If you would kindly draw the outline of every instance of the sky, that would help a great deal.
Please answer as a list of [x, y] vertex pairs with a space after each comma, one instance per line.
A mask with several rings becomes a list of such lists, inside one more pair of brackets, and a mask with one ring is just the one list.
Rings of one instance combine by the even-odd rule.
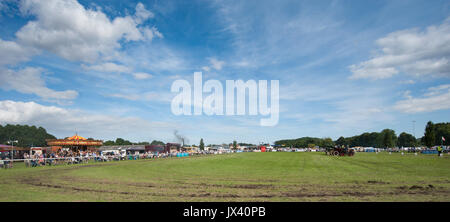
[[[0, 124], [23, 124], [41, 126], [58, 138], [75, 135], [111, 141], [119, 137], [135, 142], [158, 140], [176, 142], [174, 131], [187, 137], [189, 144], [198, 144], [202, 137], [207, 145], [233, 142], [272, 143], [277, 140], [308, 136], [321, 138], [359, 135], [365, 132], [378, 132], [388, 127], [398, 134], [405, 132], [421, 137], [427, 122], [449, 122], [450, 112], [450, 2], [443, 0], [316, 1], [263, 1], [259, 0], [229, 1], [130, 1], [108, 0], [99, 1], [75, 0], [0, 0]], [[171, 101], [177, 94], [171, 92], [171, 85], [177, 78], [192, 82], [194, 72], [202, 72], [203, 80], [217, 80], [224, 84], [226, 80], [279, 80], [280, 111], [278, 124], [274, 126], [260, 126], [259, 121], [263, 116], [175, 115], [171, 112]]]

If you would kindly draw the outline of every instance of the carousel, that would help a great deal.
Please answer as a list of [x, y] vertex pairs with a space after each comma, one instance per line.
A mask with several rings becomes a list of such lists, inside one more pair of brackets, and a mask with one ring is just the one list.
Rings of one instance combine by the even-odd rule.
[[63, 139], [47, 139], [46, 141], [48, 145], [49, 147], [50, 145], [52, 152], [56, 152], [61, 149], [65, 149], [73, 151], [94, 151], [99, 147], [103, 145], [103, 141], [101, 140], [86, 139], [86, 138], [79, 136], [76, 133], [74, 136]]

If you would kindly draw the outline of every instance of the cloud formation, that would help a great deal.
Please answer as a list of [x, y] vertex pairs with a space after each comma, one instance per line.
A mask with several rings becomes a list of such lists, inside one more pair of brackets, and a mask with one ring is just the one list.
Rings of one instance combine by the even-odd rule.
[[152, 75], [147, 73], [141, 72], [136, 72], [138, 73], [134, 73], [132, 74], [134, 78], [140, 80], [149, 79], [153, 77]]
[[203, 66], [202, 69], [203, 70], [206, 72], [209, 72], [212, 68], [216, 70], [221, 70], [225, 63], [226, 62], [216, 59], [218, 58], [210, 57], [212, 58], [208, 58], [208, 60], [210, 64], [210, 66]]
[[48, 101], [55, 101], [70, 100], [74, 99], [78, 96], [78, 92], [73, 90], [60, 91], [56, 91], [51, 89], [47, 87], [43, 78], [42, 77], [43, 69], [39, 68], [29, 67], [24, 68], [16, 71], [8, 69], [0, 69], [0, 88], [7, 90], [15, 90], [21, 93], [30, 94], [34, 94]]
[[94, 62], [102, 55], [110, 55], [117, 49], [121, 47], [119, 40], [130, 41], [137, 41], [147, 39], [154, 36], [162, 37], [155, 27], [139, 26], [146, 20], [154, 16], [150, 11], [146, 10], [142, 3], [137, 3], [135, 16], [131, 16], [117, 17], [111, 20], [101, 11], [93, 9], [87, 9], [75, 0], [48, 0], [44, 1], [36, 0], [22, 0], [20, 8], [23, 14], [28, 15], [35, 16], [36, 20], [30, 21], [16, 33], [17, 40], [20, 44], [51, 52], [71, 61], [81, 61], [90, 63]]
[[135, 11], [136, 9], [135, 17], [135, 21], [136, 19], [137, 23], [141, 23], [150, 18], [153, 18], [154, 16], [154, 14], [150, 11], [147, 10], [143, 4], [139, 2], [136, 6]]
[[439, 110], [443, 110], [450, 109], [450, 84], [446, 84], [433, 87], [429, 88], [425, 94], [421, 97], [415, 98], [410, 95], [410, 91], [406, 91], [404, 95], [405, 99], [397, 102], [393, 108], [399, 111], [406, 113], [413, 113], [430, 112]]
[[371, 59], [349, 67], [352, 73], [350, 79], [383, 79], [391, 77], [400, 73], [403, 73], [417, 77], [422, 76], [450, 77], [450, 17], [440, 25], [436, 26], [429, 26], [426, 30], [422, 31], [416, 28], [394, 32], [387, 35], [387, 36], [377, 40], [376, 43], [380, 49], [380, 53]]
[[30, 56], [31, 55], [35, 53], [35, 52], [36, 51], [31, 48], [25, 47], [13, 41], [5, 41], [1, 39], [0, 40], [0, 66], [7, 65], [14, 65], [20, 62], [28, 61]]
[[124, 99], [132, 101], [154, 101], [166, 103], [170, 103], [173, 97], [173, 95], [169, 93], [165, 93], [147, 92], [134, 93], [132, 92], [123, 92], [119, 93], [114, 93], [107, 95], [106, 96]]
[[51, 133], [57, 133], [58, 137], [69, 136], [78, 131], [81, 134], [88, 135], [97, 138], [102, 139], [106, 138], [111, 139], [118, 137], [130, 136], [137, 133], [144, 131], [148, 133], [152, 133], [153, 136], [160, 135], [162, 131], [167, 132], [169, 135], [176, 125], [171, 123], [150, 121], [135, 117], [124, 117], [101, 114], [88, 113], [84, 111], [65, 109], [53, 106], [46, 106], [33, 102], [18, 102], [7, 100], [5, 101], [0, 101], [0, 124], [25, 124], [41, 126], [45, 128]]
[[89, 66], [84, 64], [80, 65], [86, 70], [88, 70], [95, 71], [105, 73], [125, 73], [130, 74], [132, 75], [134, 79], [139, 80], [149, 79], [153, 77], [153, 75], [143, 72], [133, 72], [133, 69], [128, 67], [129, 66], [120, 65], [115, 63], [109, 62], [105, 62], [107, 63], [103, 63]]
[[118, 73], [131, 72], [131, 70], [129, 67], [110, 62], [105, 62], [107, 63], [103, 63], [95, 65], [89, 66], [82, 64], [82, 67], [87, 70], [90, 70], [102, 72], [114, 72]]

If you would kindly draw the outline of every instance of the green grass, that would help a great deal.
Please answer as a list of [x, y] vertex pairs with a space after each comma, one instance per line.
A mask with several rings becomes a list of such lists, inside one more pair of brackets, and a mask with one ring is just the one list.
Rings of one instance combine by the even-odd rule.
[[450, 154], [440, 158], [435, 155], [414, 155], [358, 153], [353, 157], [337, 157], [327, 156], [322, 153], [241, 153], [222, 155], [182, 158], [96, 163], [80, 165], [31, 168], [25, 168], [22, 163], [16, 165], [14, 169], [0, 170], [0, 201], [450, 201]]

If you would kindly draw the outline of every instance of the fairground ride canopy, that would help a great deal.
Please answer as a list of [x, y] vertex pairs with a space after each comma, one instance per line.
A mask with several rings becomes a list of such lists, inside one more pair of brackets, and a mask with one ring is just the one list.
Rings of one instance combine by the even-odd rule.
[[65, 139], [48, 139], [46, 140], [48, 145], [51, 146], [102, 146], [103, 142], [102, 140], [90, 140], [80, 136], [76, 135], [69, 137]]

